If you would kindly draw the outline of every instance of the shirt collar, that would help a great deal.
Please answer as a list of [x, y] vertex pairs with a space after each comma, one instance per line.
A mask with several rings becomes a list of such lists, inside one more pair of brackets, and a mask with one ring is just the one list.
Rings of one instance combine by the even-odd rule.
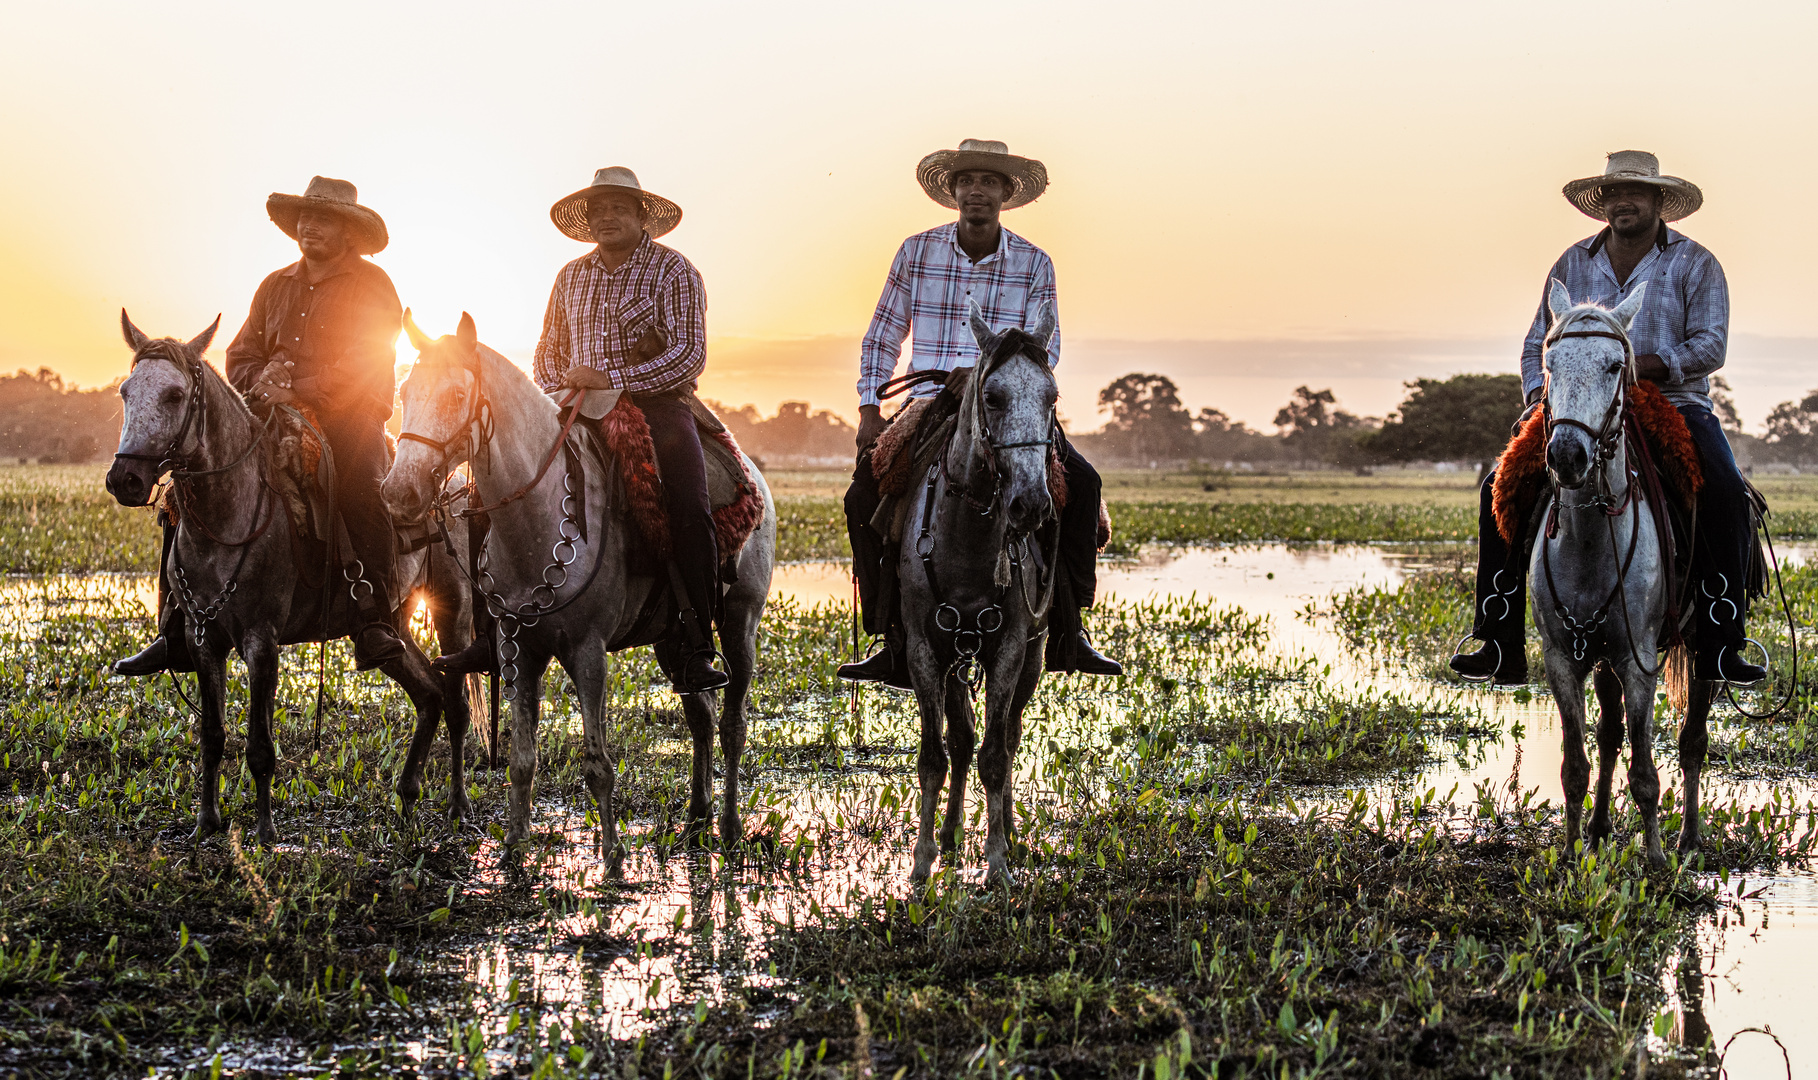
[[[356, 272], [364, 264], [364, 260], [357, 257], [352, 259], [343, 260], [335, 270], [321, 278], [318, 282], [328, 280], [335, 277]], [[302, 259], [279, 272], [282, 276], [293, 278], [304, 278]]]
[[641, 234], [641, 239], [625, 262], [615, 270], [607, 270], [598, 245], [590, 253], [590, 257], [598, 268], [610, 274], [626, 269], [636, 263], [641, 263], [650, 258], [654, 250], [654, 242], [646, 231]]
[[[1659, 222], [1654, 244], [1657, 250], [1664, 252], [1669, 245], [1685, 240], [1683, 235], [1669, 229], [1666, 222]], [[1611, 234], [1611, 227], [1607, 226], [1594, 236], [1582, 242], [1580, 246], [1585, 248], [1588, 257], [1594, 258], [1606, 244]]]
[[[995, 250], [973, 265], [980, 265], [1005, 256], [1010, 236], [1009, 230], [1003, 227], [1000, 222], [998, 244]], [[956, 256], [970, 263], [972, 259], [958, 242], [958, 222], [949, 225], [949, 242]]]

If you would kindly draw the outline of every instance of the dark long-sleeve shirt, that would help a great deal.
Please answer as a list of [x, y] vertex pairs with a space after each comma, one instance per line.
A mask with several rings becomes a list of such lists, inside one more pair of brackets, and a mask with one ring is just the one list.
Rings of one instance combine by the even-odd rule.
[[[533, 377], [544, 391], [556, 390], [569, 367], [578, 364], [604, 371], [613, 387], [635, 393], [662, 393], [693, 388], [705, 366], [704, 285], [698, 270], [682, 255], [645, 235], [626, 262], [608, 271], [596, 250], [567, 264], [558, 274], [546, 311], [544, 327], [534, 356]], [[666, 337], [666, 344], [648, 354], [638, 347], [653, 330]]]
[[300, 262], [270, 274], [256, 291], [246, 323], [226, 352], [228, 379], [242, 393], [250, 389], [270, 361], [288, 361], [294, 364], [292, 388], [300, 400], [319, 411], [336, 414], [354, 411], [373, 416], [381, 423], [391, 415], [395, 373], [395, 341], [402, 324], [402, 307], [390, 278], [380, 267], [364, 259], [353, 259], [327, 277], [311, 285]]
[[1648, 283], [1644, 305], [1628, 331], [1636, 354], [1658, 354], [1670, 374], [1658, 387], [1671, 402], [1712, 408], [1708, 378], [1726, 362], [1729, 304], [1726, 279], [1720, 264], [1706, 248], [1662, 224], [1657, 242], [1619, 285], [1606, 249], [1608, 229], [1568, 248], [1551, 269], [1543, 287], [1539, 307], [1524, 344], [1521, 360], [1524, 392], [1531, 401], [1544, 382], [1543, 344], [1551, 322], [1546, 295], [1554, 279], [1564, 284], [1574, 303], [1592, 301], [1613, 309], [1642, 283]]

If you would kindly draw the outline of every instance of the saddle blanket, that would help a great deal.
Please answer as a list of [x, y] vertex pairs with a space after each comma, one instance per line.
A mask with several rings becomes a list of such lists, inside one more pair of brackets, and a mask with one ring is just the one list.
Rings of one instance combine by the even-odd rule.
[[[276, 408], [265, 450], [267, 460], [266, 481], [283, 505], [294, 534], [327, 540], [332, 523], [327, 520], [327, 502], [323, 488], [324, 478], [319, 476], [323, 455], [323, 446], [317, 434], [318, 419], [312, 407], [300, 404]], [[181, 520], [174, 486], [167, 487], [160, 509], [172, 525]]]
[[[597, 430], [605, 452], [615, 461], [632, 519], [658, 561], [667, 561], [673, 552], [665, 498], [650, 430], [645, 414], [628, 396], [622, 396], [599, 418]], [[696, 398], [695, 411], [706, 467], [710, 502], [718, 549], [723, 562], [732, 562], [763, 519], [764, 500], [731, 433]]]
[[[1684, 510], [1690, 511], [1704, 482], [1695, 446], [1681, 414], [1652, 383], [1640, 382], [1631, 389], [1629, 408], [1641, 428], [1664, 485]], [[1538, 409], [1531, 414], [1497, 460], [1491, 507], [1498, 531], [1506, 543], [1513, 544], [1546, 489], [1546, 410]]]
[[[890, 527], [879, 532], [893, 540], [900, 539], [902, 497], [909, 492], [914, 479], [926, 474], [945, 445], [955, 423], [954, 413], [972, 369], [964, 366], [951, 371], [940, 395], [912, 399], [889, 418], [888, 424], [869, 451], [869, 467], [884, 501], [872, 526], [877, 527], [880, 518], [888, 516]], [[1048, 484], [1057, 509], [1064, 509], [1068, 501], [1066, 473], [1059, 454], [1051, 449], [1048, 460]], [[1112, 525], [1107, 506], [1101, 497], [1098, 511], [1097, 546], [1101, 551], [1109, 543]]]

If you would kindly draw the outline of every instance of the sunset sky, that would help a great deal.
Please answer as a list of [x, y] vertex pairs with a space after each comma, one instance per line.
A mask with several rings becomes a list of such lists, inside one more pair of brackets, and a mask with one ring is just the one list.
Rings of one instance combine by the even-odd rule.
[[467, 309], [490, 345], [527, 359], [555, 271], [586, 249], [555, 231], [547, 208], [606, 164], [624, 164], [686, 211], [669, 242], [701, 267], [710, 295], [707, 396], [770, 410], [788, 398], [853, 414], [856, 349], [897, 243], [949, 218], [913, 181], [918, 158], [967, 137], [996, 138], [1045, 161], [1054, 182], [1038, 204], [1006, 214], [1006, 224], [1054, 255], [1061, 289], [1063, 409], [1077, 430], [1096, 426], [1095, 390], [1131, 369], [1172, 375], [1192, 408], [1213, 404], [1261, 428], [1298, 383], [1333, 387], [1352, 412], [1382, 414], [1399, 402], [1404, 378], [1512, 369], [1547, 268], [1564, 246], [1596, 230], [1558, 195], [1564, 181], [1600, 171], [1606, 151], [1643, 147], [1704, 189], [1707, 206], [1681, 226], [1724, 261], [1734, 296], [1729, 378], [1751, 431], [1775, 403], [1818, 387], [1817, 224], [1793, 195], [1813, 187], [1818, 13], [1811, 4], [995, 3], [335, 4], [309, 5], [64, 3], [9, 8], [0, 78], [0, 370], [48, 365], [89, 386], [117, 378], [128, 360], [115, 323], [122, 305], [150, 332], [192, 335], [223, 311], [223, 342], [238, 328], [261, 276], [297, 258], [294, 245], [265, 218], [267, 192], [300, 192], [314, 173], [350, 179], [389, 223], [392, 245], [378, 259], [427, 330], [443, 333]]

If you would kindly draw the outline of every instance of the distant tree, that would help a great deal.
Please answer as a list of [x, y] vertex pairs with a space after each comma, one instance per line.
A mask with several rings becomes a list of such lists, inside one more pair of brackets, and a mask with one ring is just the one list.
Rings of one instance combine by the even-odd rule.
[[1157, 374], [1130, 373], [1118, 378], [1099, 392], [1098, 405], [1110, 409], [1112, 416], [1105, 430], [1110, 442], [1124, 454], [1140, 460], [1178, 459], [1193, 454], [1194, 419], [1181, 402], [1177, 386], [1168, 377]]
[[1798, 402], [1788, 401], [1775, 406], [1767, 418], [1763, 448], [1768, 455], [1780, 461], [1796, 464], [1809, 463], [1818, 458], [1818, 390], [1814, 390]]
[[35, 372], [21, 370], [10, 376], [0, 376], [0, 458], [54, 462], [80, 462], [97, 457], [104, 447], [118, 444], [121, 403], [112, 388], [81, 390], [47, 367], [41, 367]]
[[1714, 406], [1713, 413], [1719, 420], [1721, 426], [1727, 433], [1738, 434], [1742, 433], [1742, 421], [1731, 395], [1731, 388], [1723, 376], [1717, 375], [1710, 378], [1710, 396]]
[[1366, 458], [1358, 440], [1371, 432], [1373, 425], [1364, 419], [1337, 408], [1336, 396], [1330, 388], [1316, 391], [1303, 384], [1295, 390], [1293, 398], [1276, 415], [1274, 423], [1281, 432], [1283, 448], [1294, 459], [1337, 465], [1361, 464]]
[[1520, 376], [1513, 374], [1463, 374], [1444, 380], [1424, 378], [1403, 384], [1411, 391], [1395, 413], [1390, 414], [1379, 432], [1367, 440], [1364, 447], [1384, 461], [1437, 461], [1468, 460], [1484, 465], [1494, 460], [1508, 441], [1510, 428], [1523, 410]]
[[854, 439], [857, 432], [847, 421], [829, 410], [812, 411], [807, 402], [782, 402], [775, 417], [764, 419], [755, 407], [748, 404], [735, 409], [709, 400], [711, 407], [746, 451], [765, 460], [850, 458], [855, 452]]

